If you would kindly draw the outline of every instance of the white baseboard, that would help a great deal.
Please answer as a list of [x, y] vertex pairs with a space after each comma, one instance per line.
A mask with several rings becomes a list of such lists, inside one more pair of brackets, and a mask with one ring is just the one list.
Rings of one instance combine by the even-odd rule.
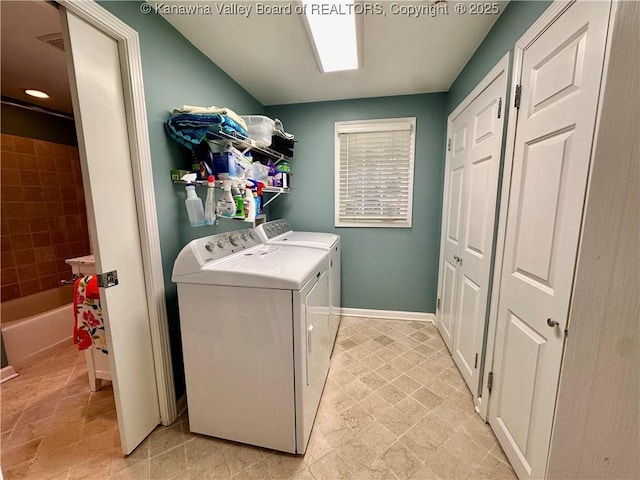
[[12, 379], [18, 376], [13, 366], [7, 366], [0, 369], [0, 384]]
[[435, 314], [431, 313], [417, 312], [408, 312], [398, 311], [380, 310], [345, 308], [341, 308], [341, 316], [363, 317], [411, 321], [418, 321], [435, 323]]

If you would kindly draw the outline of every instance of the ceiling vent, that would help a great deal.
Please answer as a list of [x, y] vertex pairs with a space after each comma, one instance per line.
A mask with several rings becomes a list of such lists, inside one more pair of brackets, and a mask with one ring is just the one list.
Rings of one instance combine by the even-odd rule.
[[56, 33], [35, 37], [39, 40], [50, 45], [51, 46], [63, 51], [65, 50], [64, 45], [62, 33]]

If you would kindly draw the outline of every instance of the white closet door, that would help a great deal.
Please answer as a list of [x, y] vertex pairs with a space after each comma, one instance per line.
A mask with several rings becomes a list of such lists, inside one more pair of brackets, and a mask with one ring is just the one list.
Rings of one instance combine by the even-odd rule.
[[480, 370], [484, 329], [487, 317], [487, 308], [490, 276], [492, 265], [493, 239], [500, 160], [502, 149], [503, 115], [499, 110], [506, 93], [506, 61], [505, 69], [465, 110], [469, 119], [469, 135], [465, 169], [464, 230], [459, 257], [459, 282], [452, 356], [464, 379], [475, 398], [479, 390]]
[[505, 56], [478, 85], [474, 90], [449, 117], [448, 135], [449, 141], [445, 180], [445, 191], [441, 245], [439, 292], [440, 306], [437, 317], [438, 328], [457, 365], [474, 396], [479, 388], [481, 358], [489, 288], [489, 281], [492, 264], [493, 238], [504, 117], [502, 104], [506, 93], [506, 81], [509, 56]]
[[603, 63], [610, 3], [599, 2], [576, 2], [523, 51], [521, 76], [522, 98], [517, 122], [499, 301], [494, 361], [494, 382], [489, 409], [489, 420], [506, 454], [520, 479], [545, 477], [551, 429], [578, 245]]
[[467, 148], [469, 124], [467, 115], [461, 115], [454, 120], [450, 127], [450, 155], [446, 167], [444, 208], [442, 226], [442, 247], [439, 289], [440, 293], [440, 302], [437, 321], [437, 325], [443, 339], [448, 348], [452, 350], [458, 283], [458, 259], [460, 254], [463, 235], [463, 214], [464, 200], [465, 170], [467, 159]]
[[128, 455], [160, 422], [159, 403], [152, 349], [150, 323], [145, 286], [128, 136], [118, 46], [117, 42], [63, 8], [61, 15], [67, 27], [65, 42], [70, 74], [71, 89], [79, 143], [88, 219], [91, 225], [90, 234], [98, 272], [117, 270], [119, 285], [100, 289], [101, 304], [105, 320], [110, 364], [122, 449]]

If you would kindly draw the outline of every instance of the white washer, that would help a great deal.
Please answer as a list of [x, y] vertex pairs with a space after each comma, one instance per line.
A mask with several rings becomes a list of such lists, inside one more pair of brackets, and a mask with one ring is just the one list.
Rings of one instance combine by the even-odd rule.
[[249, 229], [194, 240], [182, 250], [175, 261], [172, 279], [177, 284], [190, 425], [190, 431], [301, 455], [305, 452], [328, 372], [332, 345], [329, 322], [328, 253], [318, 249], [263, 244], [254, 232]]
[[340, 320], [341, 299], [340, 295], [341, 289], [341, 258], [340, 236], [335, 234], [318, 232], [305, 232], [293, 231], [287, 219], [279, 219], [261, 224], [254, 229], [263, 242], [274, 245], [292, 245], [310, 248], [316, 248], [329, 252], [330, 258], [330, 271], [329, 280], [331, 313], [330, 322], [332, 333], [332, 341], [335, 342]]

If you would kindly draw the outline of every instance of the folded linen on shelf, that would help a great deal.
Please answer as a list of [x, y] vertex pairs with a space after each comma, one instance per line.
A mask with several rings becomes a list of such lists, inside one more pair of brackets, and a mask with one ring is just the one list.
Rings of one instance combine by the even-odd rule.
[[79, 277], [74, 284], [74, 312], [75, 316], [73, 340], [80, 350], [84, 350], [93, 346], [104, 353], [108, 354], [106, 335], [100, 303], [97, 279], [95, 275]]
[[274, 135], [279, 136], [285, 139], [292, 140], [294, 139], [294, 135], [286, 132], [284, 130], [283, 124], [279, 119], [275, 119], [274, 121], [275, 125], [274, 130]]
[[166, 129], [168, 133], [172, 138], [188, 148], [192, 150], [195, 146], [200, 144], [205, 138], [207, 131], [212, 131], [216, 132], [220, 130], [242, 138], [248, 137], [248, 133], [232, 119], [227, 116], [219, 114], [201, 113], [179, 113], [171, 115], [165, 124]]
[[231, 119], [239, 125], [245, 130], [248, 128], [244, 120], [235, 112], [231, 109], [227, 107], [221, 107], [214, 106], [204, 107], [196, 106], [184, 105], [180, 108], [174, 108], [171, 113], [173, 114], [186, 113], [209, 113], [225, 115]]

